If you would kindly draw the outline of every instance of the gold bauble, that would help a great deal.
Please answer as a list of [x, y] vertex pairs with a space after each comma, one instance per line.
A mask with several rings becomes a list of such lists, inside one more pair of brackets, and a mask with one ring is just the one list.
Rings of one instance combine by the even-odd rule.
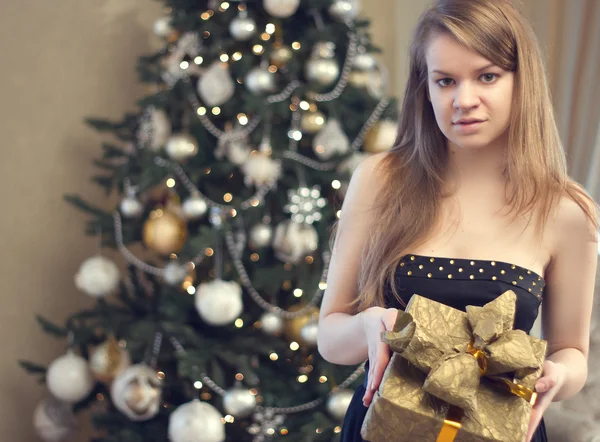
[[324, 114], [318, 110], [311, 112], [306, 112], [302, 115], [301, 120], [301, 129], [303, 132], [313, 134], [319, 132], [324, 126], [326, 122], [326, 118]]
[[270, 57], [272, 64], [279, 68], [285, 66], [292, 57], [293, 53], [290, 47], [282, 45], [276, 45], [271, 53]]
[[128, 407], [136, 414], [143, 415], [148, 412], [150, 407], [157, 399], [161, 393], [161, 389], [159, 385], [153, 384], [148, 384], [142, 385], [138, 380], [134, 380], [127, 385], [123, 396]]
[[389, 150], [393, 145], [395, 141], [397, 132], [397, 123], [390, 121], [380, 121], [369, 130], [364, 141], [364, 151], [371, 153], [377, 153]]
[[[319, 309], [313, 306], [309, 308], [305, 314], [299, 317], [292, 319], [287, 319], [284, 328], [284, 334], [287, 340], [296, 342], [302, 345], [308, 345], [302, 338], [301, 332], [303, 327], [308, 324], [312, 320], [318, 320], [319, 313]], [[287, 311], [294, 312], [299, 310], [305, 306], [296, 305], [291, 308]]]
[[107, 340], [95, 348], [91, 354], [90, 359], [90, 368], [96, 379], [102, 382], [110, 382], [121, 372], [131, 364], [131, 360], [128, 351], [120, 347], [115, 337], [111, 335]]
[[150, 213], [149, 219], [144, 223], [142, 235], [144, 243], [150, 248], [160, 254], [165, 255], [178, 252], [183, 246], [187, 238], [187, 226], [184, 220], [169, 210], [161, 209], [156, 209]]
[[369, 72], [361, 71], [351, 71], [348, 78], [348, 83], [358, 88], [366, 88], [370, 80], [370, 76]]

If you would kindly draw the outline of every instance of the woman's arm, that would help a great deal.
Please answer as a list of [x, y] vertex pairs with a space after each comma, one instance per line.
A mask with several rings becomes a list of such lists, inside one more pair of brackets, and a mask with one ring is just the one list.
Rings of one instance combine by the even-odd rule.
[[570, 398], [579, 392], [586, 382], [591, 320], [598, 252], [597, 234], [581, 208], [570, 199], [564, 198], [561, 202], [551, 230], [554, 237], [552, 259], [546, 271], [546, 282], [545, 299], [542, 309], [542, 337], [548, 341], [547, 360], [564, 366], [564, 382], [551, 400], [558, 401]]

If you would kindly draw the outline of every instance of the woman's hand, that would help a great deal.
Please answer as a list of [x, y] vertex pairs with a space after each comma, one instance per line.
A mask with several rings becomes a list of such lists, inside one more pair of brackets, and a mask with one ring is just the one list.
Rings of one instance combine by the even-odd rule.
[[535, 386], [535, 390], [538, 394], [536, 402], [532, 410], [526, 441], [530, 442], [541, 420], [544, 413], [552, 401], [552, 400], [564, 383], [567, 375], [567, 368], [564, 364], [558, 363], [548, 360], [544, 362], [542, 377], [537, 382]]
[[371, 403], [374, 393], [379, 387], [385, 370], [390, 360], [390, 355], [389, 346], [381, 341], [381, 334], [387, 330], [392, 330], [398, 314], [398, 310], [393, 308], [387, 309], [380, 307], [371, 307], [361, 313], [362, 317], [365, 334], [367, 339], [369, 366], [368, 379], [368, 383], [365, 394], [363, 398], [363, 404], [368, 407]]

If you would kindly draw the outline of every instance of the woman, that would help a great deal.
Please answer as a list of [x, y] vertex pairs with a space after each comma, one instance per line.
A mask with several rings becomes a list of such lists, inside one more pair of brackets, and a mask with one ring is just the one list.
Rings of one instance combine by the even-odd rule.
[[584, 190], [567, 176], [564, 155], [556, 127], [540, 52], [531, 29], [510, 1], [446, 0], [438, 2], [420, 18], [411, 46], [409, 78], [405, 92], [397, 139], [390, 151], [367, 158], [355, 171], [348, 189], [337, 228], [320, 319], [318, 346], [323, 357], [334, 364], [356, 364], [369, 359], [366, 381], [357, 390], [345, 418], [341, 441], [360, 441], [360, 426], [390, 358], [389, 348], [379, 339], [382, 332], [392, 328], [399, 308], [404, 308], [413, 292], [462, 310], [468, 305], [484, 305], [510, 288], [517, 294], [516, 327], [529, 333], [543, 302], [542, 327], [548, 346], [543, 376], [535, 385], [539, 395], [530, 422], [527, 441], [547, 441], [542, 416], [550, 402], [570, 398], [583, 388], [587, 375], [588, 344], [597, 256], [597, 207]]

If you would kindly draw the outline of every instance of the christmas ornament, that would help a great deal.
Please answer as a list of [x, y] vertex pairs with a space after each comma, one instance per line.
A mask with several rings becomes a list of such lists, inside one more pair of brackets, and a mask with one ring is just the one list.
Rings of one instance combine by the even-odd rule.
[[324, 86], [330, 85], [334, 83], [340, 74], [340, 68], [334, 56], [335, 44], [330, 41], [325, 42], [320, 42], [316, 43], [312, 50], [311, 57], [307, 62], [305, 68], [305, 73], [306, 77], [309, 81], [317, 83]]
[[155, 35], [162, 38], [166, 38], [170, 36], [174, 31], [171, 25], [171, 20], [172, 20], [170, 16], [166, 16], [160, 18], [154, 22], [153, 27], [153, 31]]
[[329, 13], [336, 19], [340, 21], [353, 20], [357, 17], [360, 11], [360, 0], [334, 0], [334, 1], [329, 8]]
[[66, 354], [54, 360], [49, 366], [46, 375], [46, 381], [49, 391], [58, 399], [70, 403], [75, 403], [87, 397], [94, 387], [94, 380], [86, 359], [69, 350]]
[[313, 134], [319, 132], [324, 126], [326, 122], [326, 118], [324, 114], [320, 111], [316, 110], [317, 111], [308, 111], [303, 113], [301, 118], [300, 125], [302, 131], [306, 133]]
[[395, 141], [397, 133], [397, 123], [386, 120], [385, 121], [381, 121], [374, 125], [368, 132], [364, 141], [364, 150], [370, 153], [377, 153], [389, 150], [393, 145]]
[[221, 442], [225, 440], [225, 431], [223, 417], [216, 408], [209, 404], [198, 400], [194, 400], [178, 407], [169, 415], [168, 434], [170, 442]]
[[276, 87], [276, 79], [275, 74], [270, 72], [266, 66], [258, 66], [251, 69], [247, 75], [245, 80], [245, 84], [248, 90], [254, 94], [259, 95], [275, 91]]
[[189, 78], [190, 75], [201, 75], [203, 71], [196, 63], [191, 63], [185, 59], [191, 60], [195, 59], [201, 52], [201, 45], [198, 33], [194, 32], [187, 32], [178, 40], [174, 49], [169, 52], [167, 56], [162, 59], [163, 69], [161, 76], [170, 89], [182, 78]]
[[288, 220], [281, 223], [276, 227], [273, 245], [275, 252], [275, 256], [283, 262], [297, 263], [309, 253], [318, 249], [318, 235], [316, 230], [312, 225], [304, 223], [298, 223], [291, 220]]
[[170, 121], [166, 112], [162, 109], [153, 108], [150, 112], [149, 121], [150, 126], [149, 131], [151, 133], [149, 147], [152, 151], [157, 151], [165, 146], [172, 132]]
[[200, 218], [204, 216], [208, 210], [208, 206], [205, 200], [198, 194], [192, 194], [183, 202], [182, 209], [184, 215], [186, 219], [190, 220], [194, 220]]
[[195, 306], [201, 318], [207, 323], [214, 326], [222, 326], [233, 322], [243, 312], [242, 290], [239, 284], [233, 281], [224, 281], [220, 279], [216, 279], [212, 281], [203, 283], [198, 286], [195, 296]]
[[[316, 307], [310, 307], [304, 315], [292, 319], [288, 319], [285, 323], [284, 330], [284, 334], [287, 340], [297, 342], [305, 345], [307, 344], [302, 337], [302, 328], [313, 321], [318, 321], [319, 309]], [[303, 306], [297, 305], [291, 307], [288, 311], [293, 312], [300, 310]]]
[[120, 347], [114, 336], [110, 336], [107, 340], [95, 348], [91, 354], [89, 362], [90, 368], [96, 379], [105, 382], [110, 382], [119, 374], [124, 370], [131, 365], [131, 361], [129, 353], [126, 349]]
[[169, 285], [173, 286], [177, 286], [181, 284], [185, 279], [188, 274], [188, 269], [187, 265], [180, 263], [179, 261], [173, 260], [166, 264], [163, 270], [163, 278], [165, 282]]
[[313, 319], [301, 328], [300, 334], [302, 341], [307, 345], [312, 347], [316, 347], [317, 343], [318, 333], [318, 322], [314, 319]]
[[45, 442], [61, 442], [67, 439], [77, 428], [76, 418], [69, 403], [63, 402], [51, 396], [41, 400], [36, 407], [33, 414], [33, 425], [38, 436]]
[[143, 211], [143, 206], [141, 202], [133, 195], [128, 195], [121, 200], [120, 205], [120, 210], [123, 216], [127, 218], [135, 218], [141, 215]]
[[280, 426], [285, 422], [285, 414], [275, 414], [275, 409], [271, 408], [260, 408], [253, 416], [253, 424], [249, 426], [247, 430], [253, 437], [253, 442], [263, 442], [277, 431]]
[[348, 151], [350, 146], [350, 142], [343, 130], [338, 119], [333, 118], [329, 119], [323, 128], [313, 139], [313, 149], [317, 157], [321, 160], [327, 160], [334, 156], [346, 154]]
[[156, 209], [151, 212], [148, 220], [144, 223], [143, 228], [142, 235], [144, 243], [150, 248], [161, 255], [167, 255], [178, 252], [183, 246], [187, 238], [187, 228], [186, 224], [180, 217], [170, 210], [164, 209]]
[[283, 67], [292, 59], [293, 53], [290, 47], [279, 44], [275, 44], [273, 50], [270, 55], [270, 59], [272, 64], [279, 68]]
[[326, 404], [326, 408], [330, 415], [335, 419], [339, 421], [343, 420], [354, 393], [352, 390], [346, 389], [338, 389], [330, 394]]
[[256, 32], [256, 22], [252, 18], [248, 17], [247, 9], [239, 12], [238, 16], [233, 19], [230, 23], [229, 28], [230, 33], [236, 40], [241, 41], [245, 41], [250, 39]]
[[360, 48], [359, 51], [355, 56], [353, 60], [353, 65], [352, 63], [353, 68], [363, 71], [374, 69], [376, 66], [376, 61], [372, 54], [360, 51]]
[[363, 152], [355, 152], [339, 164], [337, 168], [337, 172], [343, 174], [347, 174], [351, 176], [361, 162], [370, 155]]
[[166, 148], [166, 152], [171, 159], [180, 162], [184, 161], [191, 157], [195, 156], [198, 152], [198, 144], [196, 139], [192, 135], [184, 133], [178, 133], [172, 135], [167, 142]]
[[297, 10], [300, 4], [300, 0], [263, 0], [263, 6], [267, 13], [274, 17], [282, 18], [286, 18], [292, 16]]
[[244, 182], [247, 187], [252, 185], [259, 186], [278, 180], [281, 174], [281, 162], [278, 160], [273, 160], [270, 156], [260, 152], [253, 152], [249, 157], [246, 163], [240, 167], [244, 175]]
[[353, 86], [360, 89], [367, 88], [368, 84], [370, 80], [370, 76], [368, 71], [351, 71], [348, 78], [348, 83]]
[[235, 90], [235, 86], [228, 69], [228, 65], [219, 61], [215, 61], [211, 65], [200, 78], [197, 84], [198, 93], [203, 102], [208, 106], [220, 106], [229, 100], [233, 95]]
[[225, 135], [219, 138], [218, 145], [214, 152], [215, 158], [222, 160], [225, 155], [230, 162], [238, 166], [242, 165], [248, 158], [252, 149], [251, 148], [246, 137], [241, 138], [233, 136], [234, 132], [227, 132]]
[[111, 397], [115, 407], [133, 421], [144, 421], [152, 418], [158, 413], [160, 405], [162, 392], [161, 381], [158, 377], [157, 372], [146, 364], [137, 364], [128, 367], [115, 378], [111, 388]]
[[264, 247], [268, 246], [271, 242], [273, 235], [273, 229], [270, 224], [262, 223], [263, 224], [258, 224], [252, 227], [249, 234], [249, 245], [252, 249], [257, 250]]
[[274, 313], [270, 312], [266, 312], [260, 317], [261, 328], [264, 332], [270, 335], [278, 335], [283, 330], [284, 322], [282, 318]]
[[235, 418], [244, 418], [250, 416], [255, 409], [257, 404], [256, 397], [248, 389], [239, 385], [229, 390], [228, 390], [223, 398], [223, 408], [226, 413], [233, 416]]
[[113, 261], [101, 255], [97, 255], [85, 260], [81, 265], [74, 279], [75, 284], [78, 289], [93, 297], [103, 297], [108, 295], [115, 291], [118, 286], [120, 275], [119, 269]]
[[291, 217], [293, 222], [311, 224], [321, 219], [322, 217], [320, 210], [325, 207], [327, 202], [325, 198], [321, 197], [320, 186], [314, 186], [311, 188], [305, 187], [301, 187], [297, 189], [289, 189], [287, 193], [289, 202], [284, 207], [284, 212], [293, 214]]

